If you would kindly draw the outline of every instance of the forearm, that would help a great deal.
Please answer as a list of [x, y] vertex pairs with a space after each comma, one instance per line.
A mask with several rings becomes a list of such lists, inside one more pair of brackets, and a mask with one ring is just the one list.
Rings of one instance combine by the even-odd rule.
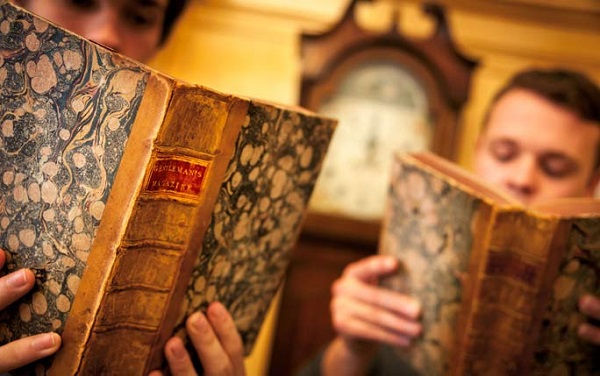
[[352, 344], [337, 337], [326, 349], [322, 359], [321, 368], [321, 374], [324, 376], [342, 376], [365, 375], [377, 350], [377, 345], [361, 341], [352, 342]]

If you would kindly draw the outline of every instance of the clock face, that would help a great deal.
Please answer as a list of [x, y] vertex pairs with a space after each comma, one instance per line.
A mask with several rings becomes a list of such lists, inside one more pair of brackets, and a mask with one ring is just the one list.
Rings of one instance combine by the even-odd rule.
[[319, 112], [339, 119], [339, 124], [329, 150], [311, 200], [311, 210], [323, 213], [341, 215], [363, 220], [380, 219], [383, 213], [390, 172], [393, 153], [423, 150], [429, 149], [433, 132], [430, 122], [429, 106], [424, 87], [406, 70], [395, 63], [380, 61], [362, 65], [349, 72], [342, 80], [335, 93], [321, 105]]

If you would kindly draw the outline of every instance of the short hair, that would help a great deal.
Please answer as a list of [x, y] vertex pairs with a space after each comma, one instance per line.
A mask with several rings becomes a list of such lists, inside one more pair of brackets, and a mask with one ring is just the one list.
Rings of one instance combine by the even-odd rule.
[[526, 70], [518, 73], [510, 79], [500, 91], [495, 96], [492, 105], [500, 99], [500, 98], [509, 91], [515, 89], [523, 89], [534, 93], [550, 101], [571, 111], [576, 114], [582, 119], [598, 123], [600, 124], [600, 88], [589, 78], [582, 73], [570, 70], [557, 68], [544, 70], [538, 69]]
[[159, 44], [162, 45], [166, 41], [170, 34], [176, 22], [183, 12], [189, 0], [169, 0], [165, 11], [165, 15], [164, 20], [161, 37]]
[[[553, 68], [549, 69], [530, 69], [522, 71], [513, 76], [495, 95], [485, 115], [483, 126], [487, 126], [490, 114], [496, 103], [508, 92], [517, 89], [527, 90], [543, 98], [576, 114], [583, 120], [587, 120], [600, 126], [600, 88], [588, 77], [582, 73], [562, 68]], [[596, 154], [595, 168], [600, 170], [600, 142]]]

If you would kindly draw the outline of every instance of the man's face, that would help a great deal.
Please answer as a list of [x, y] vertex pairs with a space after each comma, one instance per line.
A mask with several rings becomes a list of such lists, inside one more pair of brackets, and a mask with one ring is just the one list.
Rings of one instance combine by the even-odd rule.
[[475, 157], [475, 172], [490, 183], [501, 187], [526, 204], [531, 204], [543, 199], [592, 196], [597, 178], [594, 167], [594, 163], [600, 139], [600, 125], [582, 120], [575, 114], [529, 91], [521, 89], [515, 89], [508, 92], [497, 101], [490, 114], [486, 129], [478, 141]]
[[141, 62], [147, 62], [154, 54], [158, 48], [164, 21], [165, 11], [169, 0], [21, 0], [16, 3], [41, 16], [69, 30]]

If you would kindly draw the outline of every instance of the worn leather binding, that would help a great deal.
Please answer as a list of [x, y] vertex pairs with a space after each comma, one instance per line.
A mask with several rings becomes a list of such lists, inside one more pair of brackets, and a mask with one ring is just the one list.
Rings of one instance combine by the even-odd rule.
[[185, 316], [215, 300], [222, 301], [232, 313], [249, 353], [271, 300], [283, 278], [290, 251], [298, 235], [308, 201], [336, 122], [300, 109], [224, 94], [207, 88], [178, 81], [67, 32], [11, 4], [0, 0], [0, 246], [8, 252], [8, 271], [24, 267], [34, 269], [38, 280], [33, 292], [0, 314], [0, 344], [39, 332], [56, 331], [63, 336], [63, 347], [54, 358], [35, 365], [37, 371], [57, 375], [82, 374], [144, 374], [163, 365], [162, 346], [172, 334], [184, 335]]
[[587, 319], [577, 311], [577, 300], [584, 292], [600, 295], [600, 201], [593, 199], [562, 199], [527, 208], [454, 164], [428, 153], [396, 155], [394, 164], [380, 244], [380, 253], [394, 255], [401, 260], [401, 271], [384, 281], [384, 285], [416, 297], [422, 302], [424, 333], [408, 351], [398, 349], [397, 353], [423, 375], [596, 375], [600, 369], [598, 348], [577, 339], [577, 325]]

